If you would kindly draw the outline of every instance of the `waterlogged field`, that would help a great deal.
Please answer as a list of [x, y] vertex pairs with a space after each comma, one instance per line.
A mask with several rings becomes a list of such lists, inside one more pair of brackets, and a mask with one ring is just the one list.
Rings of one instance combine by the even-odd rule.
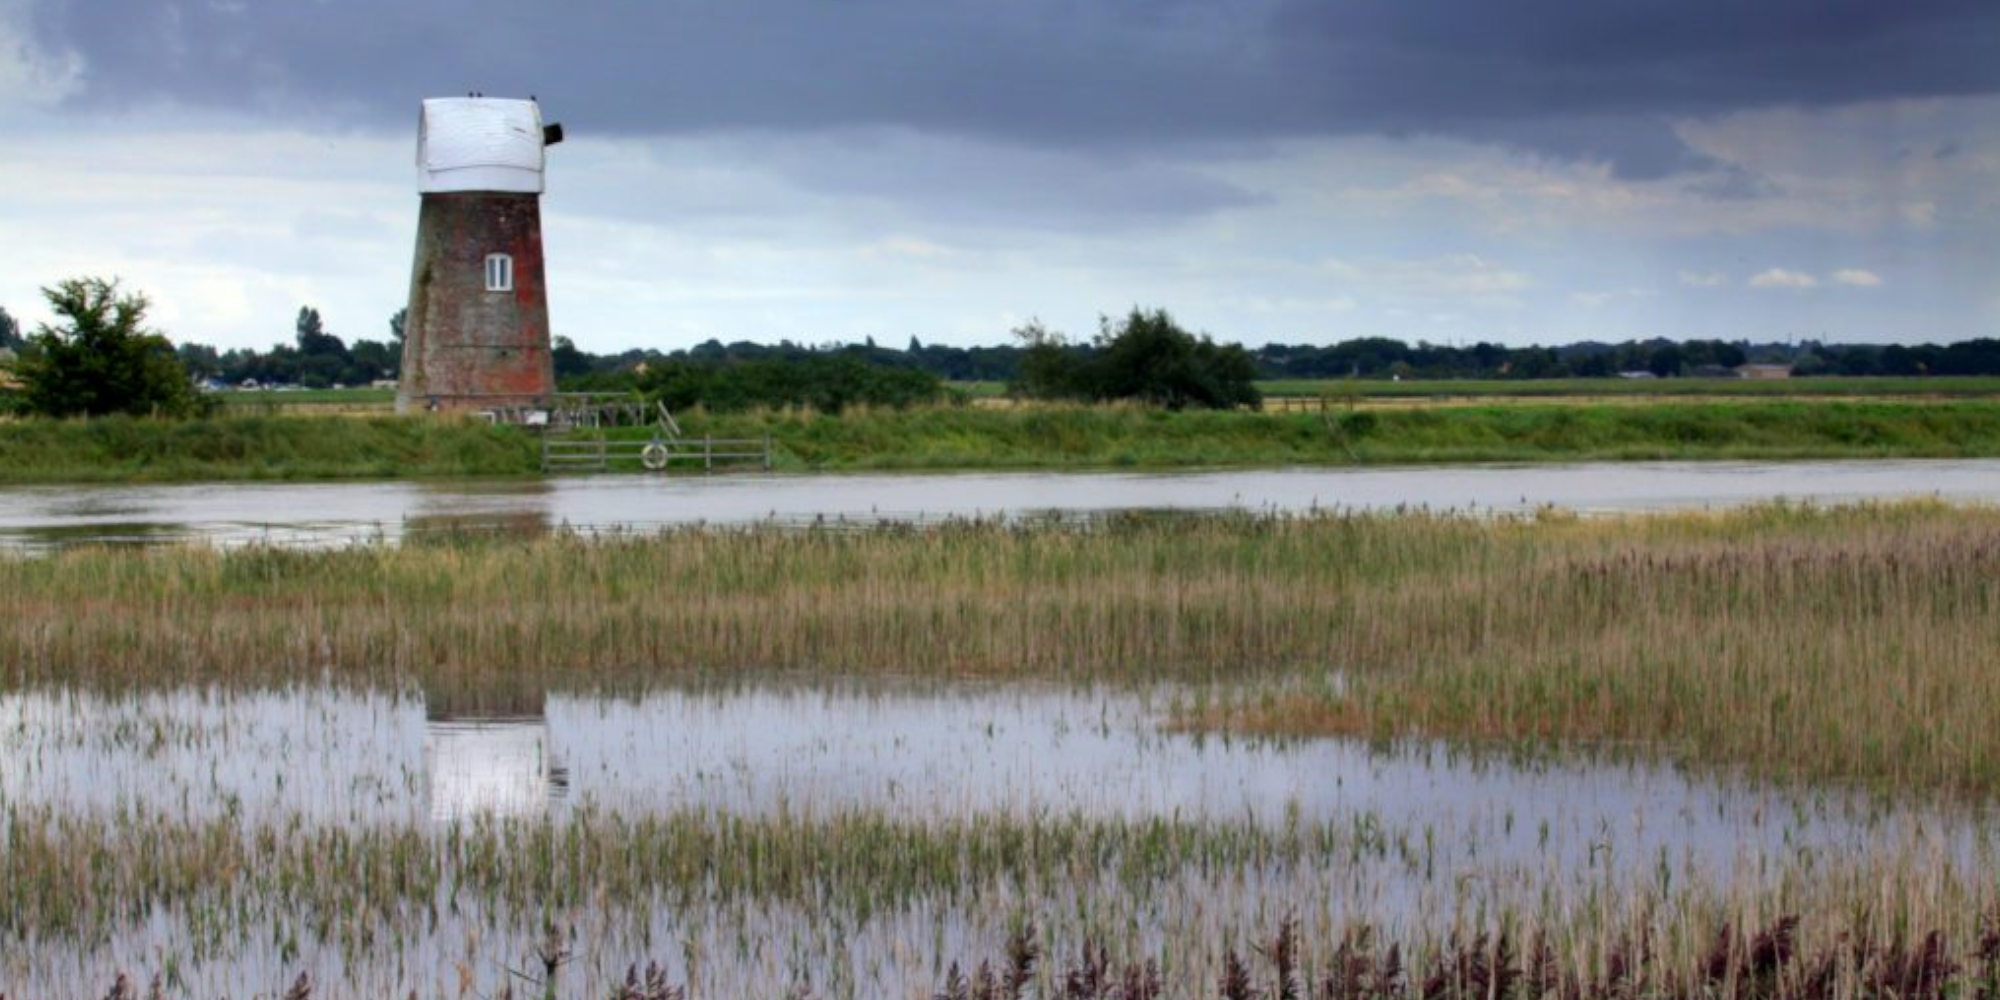
[[1187, 691], [892, 682], [817, 683], [794, 678], [681, 685], [643, 695], [555, 691], [479, 712], [454, 709], [448, 696], [311, 686], [256, 692], [18, 693], [0, 699], [0, 782], [8, 817], [4, 930], [25, 945], [0, 967], [18, 996], [74, 995], [95, 969], [154, 971], [189, 996], [248, 995], [307, 976], [359, 996], [490, 994], [536, 954], [552, 921], [565, 939], [564, 995], [607, 996], [639, 958], [704, 996], [782, 996], [803, 983], [829, 995], [902, 996], [945, 981], [952, 960], [998, 952], [1012, 930], [1030, 920], [1049, 941], [1115, 940], [1121, 959], [1157, 962], [1171, 995], [1207, 995], [1238, 935], [1296, 919], [1303, 940], [1317, 944], [1362, 921], [1421, 948], [1499, 917], [1541, 929], [1569, 955], [1586, 954], [1592, 938], [1639, 919], [1682, 949], [1708, 945], [1703, 918], [1736, 906], [1801, 910], [1890, 899], [1881, 918], [1954, 924], [1948, 905], [1976, 915], [1992, 894], [1979, 880], [2000, 853], [1981, 809], [1906, 804], [1849, 792], [1785, 790], [1590, 755], [1554, 759], [1457, 752], [1438, 742], [1243, 741], [1161, 731]]
[[1991, 996], [2000, 972], [2000, 516], [1984, 509], [1905, 505], [1600, 519], [1363, 515], [1103, 519], [1074, 525], [991, 523], [859, 530], [691, 529], [634, 537], [457, 538], [326, 551], [86, 548], [0, 562], [0, 993], [13, 998], [102, 997], [122, 972], [132, 996], [278, 996], [303, 983], [317, 997], [710, 997]]

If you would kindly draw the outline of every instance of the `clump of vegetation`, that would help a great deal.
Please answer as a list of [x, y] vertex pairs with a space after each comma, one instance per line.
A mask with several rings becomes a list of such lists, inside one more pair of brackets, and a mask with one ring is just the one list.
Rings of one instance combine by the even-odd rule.
[[638, 376], [637, 389], [648, 398], [661, 401], [677, 412], [700, 407], [713, 412], [738, 412], [754, 408], [802, 407], [833, 415], [855, 405], [900, 408], [941, 401], [947, 393], [937, 376], [916, 369], [880, 366], [844, 357], [815, 357], [790, 361], [755, 361], [725, 364], [663, 362]]
[[99, 278], [76, 278], [42, 290], [59, 322], [41, 326], [26, 345], [18, 368], [26, 411], [50, 417], [98, 416], [112, 414], [163, 417], [187, 417], [209, 412], [215, 405], [197, 390], [166, 337], [144, 326], [149, 301], [142, 293], [121, 293], [118, 281]]
[[1166, 311], [1134, 309], [1117, 324], [1105, 317], [1089, 351], [1075, 349], [1062, 335], [1046, 331], [1038, 322], [1015, 332], [1023, 347], [1018, 375], [1010, 389], [1025, 398], [1094, 401], [1130, 400], [1172, 409], [1195, 408], [1228, 409], [1259, 404], [1261, 397], [1253, 382], [1259, 375], [1253, 358], [1238, 344], [1218, 344], [1205, 334], [1199, 337], [1181, 328]]
[[1289, 691], [1190, 712], [1185, 725], [1280, 733], [1419, 734], [1499, 741], [1620, 741], [1698, 762], [1782, 774], [1989, 793], [2000, 788], [2000, 513], [1918, 504], [1821, 510], [1774, 506], [1723, 514], [1589, 520], [1367, 515], [1110, 520], [1072, 528], [965, 522], [923, 531], [682, 530], [593, 541], [560, 534], [524, 545], [461, 541], [323, 552], [178, 548], [136, 553], [84, 549], [0, 564], [0, 660], [21, 679], [173, 682], [286, 678], [308, 668], [357, 677], [479, 678], [778, 667], [1066, 678], [1314, 679]]

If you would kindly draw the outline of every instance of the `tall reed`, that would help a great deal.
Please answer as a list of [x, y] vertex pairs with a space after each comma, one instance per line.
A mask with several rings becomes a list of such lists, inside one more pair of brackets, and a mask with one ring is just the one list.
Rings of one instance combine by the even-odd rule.
[[2000, 512], [1921, 503], [1824, 510], [1779, 506], [1733, 512], [1593, 520], [1371, 515], [1126, 519], [1074, 528], [981, 523], [858, 532], [688, 529], [647, 536], [484, 541], [326, 551], [84, 550], [0, 562], [0, 662], [14, 683], [270, 682], [333, 677], [463, 688], [691, 670], [777, 669], [1083, 679], [1171, 677], [1224, 682], [1219, 697], [1183, 721], [1277, 733], [1430, 734], [1504, 740], [1640, 741], [1698, 762], [1739, 764], [1761, 772], [1990, 793], [2000, 787]]
[[[445, 826], [313, 827], [284, 821], [187, 823], [143, 811], [85, 819], [53, 811], [15, 810], [0, 864], [0, 990], [25, 997], [71, 994], [29, 989], [139, 953], [150, 960], [133, 981], [161, 974], [172, 995], [214, 995], [246, 975], [289, 982], [303, 970], [330, 995], [494, 995], [511, 968], [571, 995], [604, 995], [626, 983], [633, 960], [657, 957], [698, 995], [773, 996], [806, 979], [824, 996], [877, 996], [915, 984], [1032, 986], [1035, 996], [1100, 996], [1114, 982], [1158, 982], [1168, 997], [1246, 996], [1212, 989], [1227, 981], [1275, 995], [1284, 981], [1323, 997], [1326, 984], [1368, 979], [1383, 997], [1450, 996], [1449, 984], [1537, 976], [1547, 987], [1528, 996], [1778, 996], [1755, 985], [1828, 976], [1839, 989], [1786, 996], [1909, 996], [1916, 979], [1969, 992], [1995, 971], [2000, 892], [1989, 851], [1955, 859], [1913, 842], [1834, 859], [1803, 854], [1725, 878], [1696, 874], [1665, 884], [1639, 866], [1594, 865], [1592, 870], [1432, 870], [1342, 823], [1287, 826], [992, 815], [892, 821], [870, 812], [751, 819], [697, 811], [636, 817], [589, 810], [558, 819], [494, 819]], [[1609, 981], [1633, 987], [1610, 995], [1592, 987]], [[1770, 955], [1777, 935], [1793, 960]]]

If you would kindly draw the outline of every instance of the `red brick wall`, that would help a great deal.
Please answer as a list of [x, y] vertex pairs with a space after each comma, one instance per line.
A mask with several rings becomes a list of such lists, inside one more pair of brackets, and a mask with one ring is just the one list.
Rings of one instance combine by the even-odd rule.
[[[449, 412], [534, 404], [548, 399], [555, 391], [548, 318], [538, 196], [532, 194], [455, 193], [423, 195], [405, 333], [403, 368], [397, 404], [400, 413], [432, 409]], [[485, 257], [496, 252], [513, 256], [513, 292], [486, 291]]]

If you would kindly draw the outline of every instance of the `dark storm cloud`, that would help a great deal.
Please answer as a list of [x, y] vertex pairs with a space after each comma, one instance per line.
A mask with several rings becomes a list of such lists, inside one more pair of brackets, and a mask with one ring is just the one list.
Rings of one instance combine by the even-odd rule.
[[653, 134], [728, 129], [806, 130], [879, 124], [1043, 147], [1123, 149], [1170, 142], [1231, 143], [1290, 137], [1363, 133], [1449, 135], [1613, 163], [1626, 175], [1656, 176], [1700, 165], [1667, 128], [1669, 118], [1775, 105], [1821, 106], [1858, 100], [2000, 91], [2000, 6], [1986, 0], [1114, 0], [627, 0], [564, 4], [512, 0], [39, 0], [32, 19], [38, 44], [81, 56], [86, 70], [75, 102], [106, 107], [156, 100], [290, 113], [310, 107], [345, 116], [408, 118], [414, 97], [479, 89], [496, 94], [538, 93], [555, 114], [593, 131]]

